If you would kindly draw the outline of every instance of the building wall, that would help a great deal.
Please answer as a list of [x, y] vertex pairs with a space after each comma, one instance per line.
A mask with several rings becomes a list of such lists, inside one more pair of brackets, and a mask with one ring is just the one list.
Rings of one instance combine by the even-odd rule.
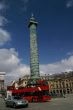
[[0, 91], [4, 89], [4, 80], [5, 72], [0, 72]]
[[4, 80], [0, 80], [0, 90], [4, 89]]
[[68, 94], [73, 93], [73, 76], [71, 77], [67, 77], [56, 79], [49, 79], [48, 81], [50, 90], [49, 88], [49, 91], [50, 93], [57, 94]]
[[[49, 93], [56, 94], [69, 94], [73, 93], [73, 72], [72, 74], [68, 73], [69, 74], [61, 74], [57, 76], [56, 75], [54, 76], [48, 76], [50, 75], [46, 76], [48, 75], [42, 76], [41, 75], [41, 79], [47, 80], [49, 85]], [[21, 79], [19, 86], [25, 87], [27, 85], [28, 81], [30, 78], [30, 76], [25, 76], [22, 78]]]

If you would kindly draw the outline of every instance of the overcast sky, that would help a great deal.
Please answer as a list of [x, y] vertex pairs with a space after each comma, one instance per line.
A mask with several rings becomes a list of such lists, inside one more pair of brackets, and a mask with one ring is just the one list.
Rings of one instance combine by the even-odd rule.
[[5, 77], [6, 83], [12, 82], [11, 81], [30, 73], [30, 56], [29, 39], [29, 32], [28, 25], [32, 12], [38, 23], [37, 32], [38, 41], [39, 55], [40, 71], [41, 75], [45, 74], [49, 74], [58, 73], [66, 71], [72, 71], [73, 69], [73, 0], [42, 0], [0, 0], [0, 71], [2, 72], [6, 72], [6, 76]]

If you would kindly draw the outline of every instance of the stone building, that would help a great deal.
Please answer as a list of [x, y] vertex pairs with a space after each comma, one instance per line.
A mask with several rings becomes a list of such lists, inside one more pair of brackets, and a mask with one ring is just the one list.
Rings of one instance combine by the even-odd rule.
[[[49, 89], [49, 93], [54, 94], [69, 94], [73, 93], [73, 72], [66, 73], [65, 71], [65, 73], [50, 75], [48, 75], [40, 76], [40, 78], [48, 81]], [[16, 83], [17, 83], [19, 87], [25, 87], [27, 85], [28, 81], [30, 78], [30, 76], [28, 75], [25, 76], [19, 79]]]
[[1, 94], [4, 89], [4, 83], [5, 79], [4, 81], [5, 72], [0, 72], [0, 92]]
[[48, 80], [49, 84], [49, 88], [50, 88], [49, 92], [53, 94], [68, 94], [73, 93], [73, 72], [69, 72], [71, 73], [60, 73], [62, 74], [51, 76], [53, 77]]
[[12, 81], [10, 86], [14, 86], [17, 90], [19, 88], [23, 88], [27, 85], [29, 78], [30, 80], [30, 76], [28, 75], [23, 76], [25, 77], [20, 78], [16, 81]]

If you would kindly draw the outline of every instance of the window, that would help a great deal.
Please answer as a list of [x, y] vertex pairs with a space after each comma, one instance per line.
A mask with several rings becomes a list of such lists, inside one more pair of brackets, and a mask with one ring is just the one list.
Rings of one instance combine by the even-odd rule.
[[67, 89], [68, 88], [68, 84], [66, 84]]
[[53, 90], [54, 95], [55, 94], [55, 90]]
[[61, 95], [62, 94], [62, 90], [60, 90]]
[[59, 93], [59, 90], [55, 91], [58, 93]]
[[49, 96], [47, 95], [49, 95], [49, 91], [43, 91], [43, 95]]
[[73, 86], [73, 81], [72, 83], [72, 88]]
[[58, 88], [58, 84], [56, 84], [57, 89]]
[[63, 90], [63, 93], [66, 94], [66, 90]]
[[18, 96], [14, 96], [13, 99], [17, 99], [18, 100], [22, 98]]
[[24, 83], [27, 84], [27, 82]]
[[65, 86], [64, 82], [63, 81], [62, 83], [63, 89]]
[[67, 93], [69, 94], [69, 89], [67, 89]]

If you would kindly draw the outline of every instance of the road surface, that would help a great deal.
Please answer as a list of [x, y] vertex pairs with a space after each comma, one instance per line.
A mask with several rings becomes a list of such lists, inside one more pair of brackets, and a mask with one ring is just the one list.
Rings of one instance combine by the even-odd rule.
[[[66, 95], [66, 98], [57, 98], [53, 99], [49, 102], [41, 103], [29, 103], [29, 107], [27, 108], [17, 108], [16, 110], [73, 110], [73, 95]], [[14, 108], [8, 108], [10, 107], [6, 108], [5, 106], [5, 103], [3, 99], [1, 97], [0, 100], [0, 110], [15, 110]]]

